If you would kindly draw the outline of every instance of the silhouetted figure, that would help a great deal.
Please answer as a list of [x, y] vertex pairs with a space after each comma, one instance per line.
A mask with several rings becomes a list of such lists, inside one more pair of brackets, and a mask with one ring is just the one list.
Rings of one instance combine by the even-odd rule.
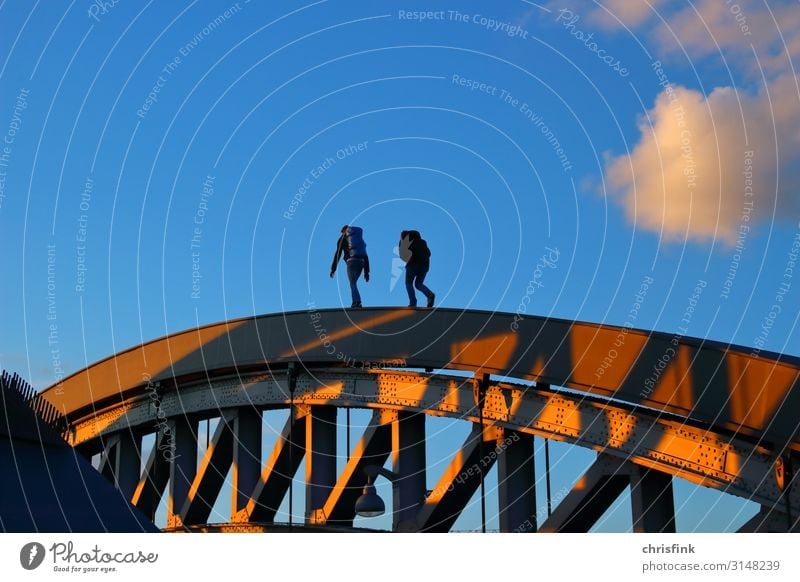
[[406, 273], [405, 282], [409, 300], [409, 307], [417, 307], [415, 288], [420, 291], [426, 296], [428, 309], [434, 306], [435, 295], [429, 288], [424, 285], [424, 280], [429, 270], [431, 253], [426, 242], [416, 230], [405, 231], [401, 231], [401, 240], [399, 246], [401, 258], [406, 262]]
[[338, 241], [331, 268], [330, 277], [333, 278], [340, 258], [344, 258], [347, 266], [347, 274], [352, 296], [352, 308], [362, 307], [361, 297], [357, 287], [357, 282], [363, 270], [365, 282], [369, 282], [370, 274], [369, 260], [366, 249], [366, 244], [363, 238], [363, 230], [359, 227], [344, 225], [341, 230], [341, 235]]

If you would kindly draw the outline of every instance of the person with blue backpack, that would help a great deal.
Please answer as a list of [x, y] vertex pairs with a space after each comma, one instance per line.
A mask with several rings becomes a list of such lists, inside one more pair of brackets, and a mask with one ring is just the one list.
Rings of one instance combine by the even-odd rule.
[[405, 283], [409, 299], [409, 307], [417, 307], [415, 288], [423, 293], [427, 299], [427, 308], [433, 307], [436, 295], [423, 283], [429, 270], [431, 253], [427, 243], [416, 230], [403, 230], [401, 234], [401, 239], [399, 245], [400, 256], [406, 263]]
[[354, 226], [344, 225], [341, 230], [341, 235], [338, 241], [331, 268], [330, 277], [333, 278], [340, 258], [345, 260], [347, 267], [347, 275], [351, 290], [353, 309], [362, 307], [361, 297], [357, 287], [357, 282], [363, 271], [365, 282], [369, 282], [370, 274], [369, 260], [366, 249], [362, 228]]

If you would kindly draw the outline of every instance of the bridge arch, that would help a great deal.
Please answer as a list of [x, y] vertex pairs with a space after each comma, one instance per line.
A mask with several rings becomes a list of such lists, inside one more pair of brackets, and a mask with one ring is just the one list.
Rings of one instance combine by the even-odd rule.
[[[391, 461], [402, 478], [395, 490], [395, 529], [447, 531], [476, 489], [476, 478], [496, 462], [500, 475], [501, 529], [567, 531], [587, 529], [624, 487], [631, 486], [636, 530], [669, 531], [675, 520], [670, 508], [672, 475], [761, 503], [763, 510], [752, 528], [792, 529], [800, 512], [800, 492], [790, 469], [797, 464], [800, 363], [797, 358], [654, 332], [578, 322], [480, 311], [395, 309], [313, 310], [241, 319], [189, 330], [143, 344], [94, 364], [46, 390], [43, 396], [68, 417], [71, 443], [88, 454], [102, 453], [102, 468], [138, 507], [151, 515], [168, 486], [171, 527], [203, 526], [230, 466], [234, 469], [232, 524], [270, 523], [301, 458], [306, 458], [306, 523], [352, 526], [354, 502], [366, 480], [363, 466]], [[584, 493], [573, 490], [545, 523], [538, 523], [529, 497], [532, 442], [534, 435], [596, 449], [599, 459], [584, 476]], [[427, 491], [424, 475], [424, 415], [460, 417], [474, 426], [438, 485]], [[373, 418], [342, 474], [329, 463], [337, 408], [372, 408]], [[275, 449], [264, 460], [260, 450], [260, 409], [291, 408], [291, 416]], [[192, 462], [197, 450], [197, 421], [211, 417], [221, 418], [212, 446], [200, 464]], [[142, 435], [158, 426], [158, 444], [140, 472]]]

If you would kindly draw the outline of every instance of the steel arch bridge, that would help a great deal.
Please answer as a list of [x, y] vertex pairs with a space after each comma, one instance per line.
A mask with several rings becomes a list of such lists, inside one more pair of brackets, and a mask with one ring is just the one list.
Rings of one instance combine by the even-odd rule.
[[[449, 531], [480, 485], [484, 475], [496, 464], [500, 530], [505, 531], [587, 531], [629, 486], [634, 532], [676, 531], [672, 481], [674, 476], [759, 503], [762, 509], [739, 531], [797, 531], [800, 527], [800, 481], [791, 469], [800, 467], [800, 358], [668, 334], [564, 320], [471, 310], [376, 309], [299, 311], [234, 320], [177, 333], [117, 354], [78, 372], [43, 392], [43, 397], [67, 417], [70, 444], [87, 456], [101, 455], [100, 470], [137, 507], [153, 520], [159, 503], [167, 494], [167, 529], [255, 531], [271, 527], [301, 463], [305, 462], [305, 526], [349, 528], [354, 524], [355, 502], [367, 481], [365, 467], [393, 462], [393, 531]], [[547, 518], [537, 524], [533, 452], [534, 435], [595, 450], [597, 459]], [[473, 426], [432, 491], [426, 481], [425, 426], [427, 416], [459, 418]], [[336, 465], [337, 409], [370, 408], [373, 416], [341, 472]], [[272, 451], [262, 451], [262, 411], [288, 408], [288, 420]], [[230, 522], [213, 526], [207, 523], [230, 470], [232, 499]], [[220, 419], [203, 457], [198, 463], [198, 422], [211, 418]], [[143, 457], [142, 438], [154, 433], [153, 449]]]

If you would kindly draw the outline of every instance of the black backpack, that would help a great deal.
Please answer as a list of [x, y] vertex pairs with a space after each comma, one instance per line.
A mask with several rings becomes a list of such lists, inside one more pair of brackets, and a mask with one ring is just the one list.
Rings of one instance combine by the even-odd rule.
[[431, 252], [425, 240], [420, 238], [416, 241], [415, 248], [415, 252], [419, 254], [419, 256], [427, 260], [431, 258]]

